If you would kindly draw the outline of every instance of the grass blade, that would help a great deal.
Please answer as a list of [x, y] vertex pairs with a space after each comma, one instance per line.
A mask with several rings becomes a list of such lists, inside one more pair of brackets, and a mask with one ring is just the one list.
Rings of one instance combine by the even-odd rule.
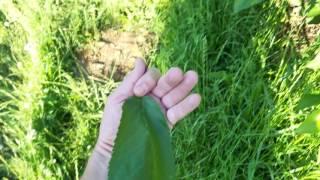
[[297, 107], [298, 110], [301, 110], [308, 107], [314, 106], [320, 104], [320, 94], [305, 94], [301, 99]]
[[264, 0], [235, 0], [234, 4], [234, 8], [233, 9], [234, 13], [237, 13], [241, 11], [249, 8], [257, 4], [262, 2]]

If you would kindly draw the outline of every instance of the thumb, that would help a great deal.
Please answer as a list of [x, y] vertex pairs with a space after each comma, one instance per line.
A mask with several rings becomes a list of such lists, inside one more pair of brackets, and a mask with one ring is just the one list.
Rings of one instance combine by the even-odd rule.
[[123, 81], [119, 86], [109, 97], [108, 102], [116, 103], [120, 103], [127, 99], [128, 98], [134, 95], [133, 90], [135, 84], [145, 72], [146, 70], [146, 66], [145, 62], [141, 59], [137, 59], [135, 63], [135, 66], [133, 70], [125, 77]]

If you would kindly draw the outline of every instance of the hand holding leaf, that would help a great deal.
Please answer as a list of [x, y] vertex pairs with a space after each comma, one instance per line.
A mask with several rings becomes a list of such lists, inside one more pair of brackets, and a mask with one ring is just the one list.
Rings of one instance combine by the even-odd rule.
[[[152, 97], [158, 104], [164, 115], [164, 118], [170, 128], [171, 128], [180, 120], [199, 106], [200, 102], [200, 95], [191, 93], [193, 87], [197, 84], [198, 78], [197, 74], [193, 71], [189, 71], [184, 74], [179, 68], [171, 68], [165, 75], [161, 76], [158, 70], [154, 68], [147, 69], [143, 60], [137, 60], [134, 70], [128, 75], [125, 78], [121, 84], [108, 98], [104, 111], [98, 139], [94, 152], [89, 161], [86, 170], [84, 174], [83, 179], [101, 179], [106, 179], [108, 174], [107, 170], [118, 132], [123, 113], [123, 106], [126, 100], [134, 96], [142, 97], [147, 96]], [[136, 111], [138, 114], [149, 108], [145, 106], [140, 106]], [[144, 97], [143, 102], [150, 102], [149, 100]], [[162, 133], [164, 132], [163, 128], [154, 124], [155, 126], [160, 127]], [[159, 133], [152, 133], [156, 136]], [[149, 122], [148, 120], [143, 123]]]
[[146, 71], [146, 66], [143, 60], [137, 60], [135, 68], [128, 76], [126, 76], [121, 85], [109, 96], [104, 112], [101, 125], [99, 138], [97, 143], [98, 149], [104, 153], [108, 153], [112, 151], [115, 138], [116, 138], [122, 114], [122, 108], [124, 101], [133, 96], [141, 97], [147, 95], [153, 97], [159, 104], [164, 113], [170, 127], [171, 128], [181, 119], [194, 110], [200, 103], [200, 95], [194, 94], [189, 95], [198, 80], [197, 74], [193, 71], [189, 71], [184, 74], [182, 72], [179, 68], [172, 68], [162, 77], [157, 69], [151, 68]]

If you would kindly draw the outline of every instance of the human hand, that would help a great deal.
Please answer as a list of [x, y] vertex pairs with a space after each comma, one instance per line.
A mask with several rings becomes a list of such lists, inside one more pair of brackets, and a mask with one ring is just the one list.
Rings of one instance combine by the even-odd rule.
[[143, 96], [148, 95], [154, 98], [159, 104], [168, 122], [168, 126], [171, 128], [180, 120], [199, 106], [201, 98], [199, 94], [195, 94], [191, 93], [193, 87], [197, 84], [198, 78], [197, 74], [193, 71], [188, 71], [184, 75], [180, 68], [171, 68], [163, 77], [158, 70], [154, 68], [147, 68], [143, 60], [137, 60], [133, 71], [126, 76], [121, 84], [109, 97], [106, 104], [103, 115], [98, 139], [92, 156], [91, 156], [84, 174], [83, 179], [105, 179], [107, 175], [108, 164], [111, 158], [112, 151], [120, 123], [122, 112], [122, 106], [127, 99], [133, 96]]
[[169, 127], [171, 128], [180, 120], [200, 105], [200, 94], [190, 94], [194, 86], [197, 84], [198, 78], [197, 74], [193, 71], [189, 71], [184, 74], [179, 68], [171, 68], [166, 74], [161, 77], [160, 72], [154, 68], [147, 69], [143, 60], [137, 60], [134, 70], [126, 76], [122, 83], [108, 98], [104, 111], [98, 140], [96, 148], [101, 154], [107, 154], [111, 153], [120, 123], [122, 112], [122, 106], [126, 99], [133, 96], [143, 96], [148, 95], [154, 98], [158, 102], [166, 117]]

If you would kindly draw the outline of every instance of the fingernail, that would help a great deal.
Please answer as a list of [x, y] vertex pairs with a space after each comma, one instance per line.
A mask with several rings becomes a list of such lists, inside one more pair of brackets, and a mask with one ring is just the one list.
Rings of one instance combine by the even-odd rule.
[[191, 104], [195, 104], [196, 100], [197, 97], [193, 96], [191, 96], [188, 101], [190, 101], [187, 103]]
[[138, 86], [137, 87], [135, 91], [136, 95], [141, 96], [145, 94], [146, 89], [145, 85], [146, 86], [145, 84], [142, 84]]
[[174, 112], [169, 110], [167, 113], [167, 116], [169, 121], [171, 125], [173, 125], [173, 121], [174, 123], [176, 116], [175, 118], [175, 113]]
[[135, 59], [135, 68], [140, 62], [141, 61], [145, 62], [144, 61], [142, 58], [138, 57], [137, 57]]
[[161, 77], [161, 73], [160, 72], [157, 68], [153, 67], [152, 67], [150, 68], [149, 69], [150, 73], [151, 71], [150, 75], [154, 78], [152, 79], [157, 79], [157, 80]]
[[191, 96], [189, 100], [189, 104], [196, 106], [198, 106], [201, 100], [201, 96], [197, 94], [195, 94]]
[[167, 97], [165, 100], [165, 104], [167, 107], [168, 108], [172, 106], [173, 106], [173, 102], [172, 99]]

